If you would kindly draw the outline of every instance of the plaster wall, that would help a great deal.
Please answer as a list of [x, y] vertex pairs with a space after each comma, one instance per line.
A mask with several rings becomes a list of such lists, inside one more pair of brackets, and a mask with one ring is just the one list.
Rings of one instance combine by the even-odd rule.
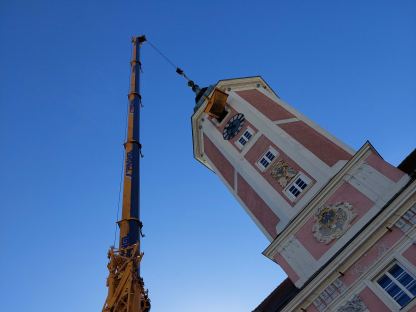
[[301, 120], [296, 122], [288, 123], [279, 125], [282, 129], [304, 146], [329, 166], [333, 166], [340, 160], [349, 160], [352, 156], [352, 155], [334, 143]]
[[279, 222], [279, 218], [273, 212], [270, 208], [247, 182], [241, 175], [237, 174], [237, 194], [256, 218], [263, 226], [267, 231], [271, 237], [277, 236], [276, 227]]
[[206, 135], [204, 135], [204, 151], [209, 160], [214, 164], [218, 171], [217, 174], [219, 174], [223, 177], [230, 187], [234, 188], [234, 168], [232, 165], [224, 156]]
[[305, 171], [300, 165], [295, 162], [290, 158], [271, 141], [265, 136], [261, 135], [260, 137], [250, 150], [246, 153], [245, 157], [247, 160], [259, 173], [280, 195], [289, 205], [294, 206], [296, 202], [300, 200], [303, 195], [307, 193], [306, 191], [299, 196], [296, 201], [289, 200], [288, 196], [284, 192], [284, 188], [270, 175], [270, 171], [272, 166], [270, 164], [266, 170], [262, 171], [256, 166], [256, 163], [259, 159], [267, 150], [270, 147], [274, 148], [278, 153], [274, 161], [282, 160], [284, 161], [295, 170], [304, 174], [312, 181], [309, 188], [316, 182], [314, 178]]
[[414, 242], [413, 244], [409, 246], [409, 248], [405, 251], [402, 253], [403, 257], [407, 259], [412, 265], [416, 267], [416, 245]]
[[294, 115], [285, 109], [280, 105], [256, 89], [252, 89], [250, 90], [236, 91], [237, 94], [252, 105], [261, 113], [270, 120], [275, 121], [287, 119], [296, 117]]
[[399, 230], [393, 227], [392, 232], [387, 231], [372, 247], [347, 270], [344, 273], [342, 280], [348, 287], [360, 279], [361, 275], [369, 271], [370, 268], [383, 258], [399, 240], [403, 237], [403, 233]]
[[390, 312], [391, 310], [380, 300], [378, 296], [377, 296], [367, 287], [366, 286], [359, 294], [359, 296], [363, 302], [364, 302], [367, 307], [369, 311], [380, 312]]
[[[371, 200], [348, 183], [344, 182], [327, 201], [324, 205], [329, 205], [343, 202], [347, 202], [351, 204], [356, 215], [356, 217], [352, 220], [351, 227], [366, 213], [367, 213], [374, 204]], [[315, 237], [313, 236], [312, 231], [313, 226], [317, 221], [315, 216], [310, 216], [308, 220], [295, 235], [301, 243], [313, 256], [317, 261], [329, 250], [333, 247], [337, 240], [335, 239], [327, 244], [317, 241]]]

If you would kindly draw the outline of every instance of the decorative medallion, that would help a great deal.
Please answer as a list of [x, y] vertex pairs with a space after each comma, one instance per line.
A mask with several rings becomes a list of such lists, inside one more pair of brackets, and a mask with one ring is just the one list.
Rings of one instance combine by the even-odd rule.
[[334, 205], [325, 205], [317, 209], [315, 216], [316, 221], [312, 229], [314, 236], [318, 241], [326, 244], [330, 243], [334, 239], [336, 239], [342, 236], [347, 230], [350, 226], [351, 222], [356, 215], [352, 210], [352, 205], [347, 202], [341, 202]]
[[237, 133], [241, 130], [245, 121], [245, 118], [243, 114], [239, 113], [230, 118], [223, 131], [223, 136], [224, 140], [229, 140], [235, 137]]
[[290, 181], [298, 174], [298, 171], [297, 171], [291, 167], [285, 162], [283, 160], [279, 160], [272, 165], [270, 173], [272, 177], [278, 181], [278, 182], [283, 188], [287, 186]]
[[337, 312], [360, 312], [367, 311], [367, 307], [366, 306], [359, 296], [355, 295], [352, 299], [348, 301], [342, 306], [337, 309]]

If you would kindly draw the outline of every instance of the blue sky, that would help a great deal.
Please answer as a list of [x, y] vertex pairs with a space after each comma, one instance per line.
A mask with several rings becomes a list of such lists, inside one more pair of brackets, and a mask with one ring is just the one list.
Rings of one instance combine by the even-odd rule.
[[[350, 146], [357, 150], [368, 138], [386, 160], [396, 165], [415, 147], [416, 139], [416, 2], [412, 1], [184, 1], [4, 1], [0, 1], [0, 199], [1, 209], [0, 230], [2, 278], [0, 284], [3, 311], [55, 311], [68, 312], [99, 311], [106, 297], [107, 249], [113, 243], [123, 151], [123, 143], [129, 76], [130, 40], [132, 35], [144, 34], [202, 86], [227, 78], [261, 75], [282, 98]], [[216, 176], [193, 159], [190, 121], [194, 97], [183, 80], [146, 44], [143, 48], [143, 85], [142, 138], [144, 158], [142, 162], [142, 215], [146, 237], [143, 242], [144, 257], [142, 272], [152, 300], [154, 312], [252, 311], [285, 277], [281, 269], [261, 254], [268, 242]]]

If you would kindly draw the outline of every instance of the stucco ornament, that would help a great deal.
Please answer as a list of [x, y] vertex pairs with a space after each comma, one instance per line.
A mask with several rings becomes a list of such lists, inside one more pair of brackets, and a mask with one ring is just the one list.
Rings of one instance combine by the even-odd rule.
[[333, 205], [326, 205], [319, 207], [315, 213], [315, 223], [312, 229], [314, 236], [318, 241], [326, 244], [330, 243], [334, 239], [336, 239], [342, 236], [347, 230], [350, 226], [351, 222], [356, 215], [352, 210], [352, 205], [347, 202], [340, 202]]
[[283, 188], [287, 186], [290, 181], [298, 174], [298, 171], [297, 171], [291, 167], [285, 162], [282, 160], [278, 160], [278, 161], [274, 163], [271, 169], [270, 173], [272, 177], [278, 181], [278, 182]]
[[348, 301], [342, 306], [337, 309], [337, 312], [360, 312], [367, 311], [367, 307], [366, 306], [359, 296], [355, 295], [352, 299]]

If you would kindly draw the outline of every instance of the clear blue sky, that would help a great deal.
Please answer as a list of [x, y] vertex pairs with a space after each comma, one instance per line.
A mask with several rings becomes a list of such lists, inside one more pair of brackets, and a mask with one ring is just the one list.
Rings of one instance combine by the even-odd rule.
[[[416, 2], [411, 0], [395, 1], [158, 1], [12, 1], [2, 0], [0, 4], [0, 208], [1, 275], [0, 286], [2, 311], [82, 312], [99, 311], [106, 297], [107, 249], [113, 242], [122, 157], [129, 74], [130, 36], [137, 34], [145, 34], [202, 86], [226, 78], [261, 75], [283, 99], [355, 149], [369, 139], [386, 160], [396, 165], [416, 146]], [[261, 254], [268, 242], [216, 176], [193, 159], [190, 120], [194, 97], [183, 80], [148, 46], [143, 49], [143, 81], [142, 142], [144, 147], [142, 209], [145, 235], [142, 272], [153, 303], [153, 312], [250, 311], [286, 277], [280, 268]]]

